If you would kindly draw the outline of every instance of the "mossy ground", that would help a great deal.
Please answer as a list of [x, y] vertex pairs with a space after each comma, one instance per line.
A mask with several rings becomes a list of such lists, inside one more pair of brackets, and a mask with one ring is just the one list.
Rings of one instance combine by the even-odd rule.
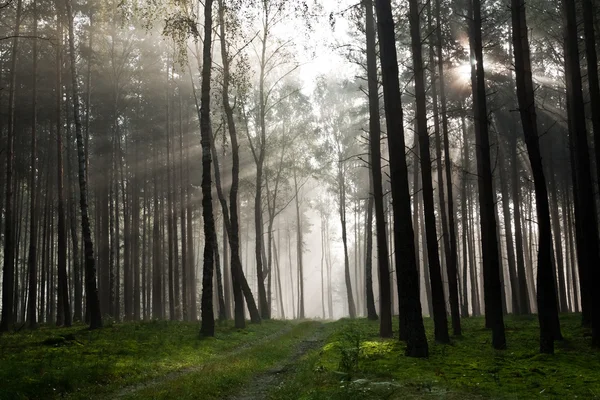
[[110, 398], [109, 394], [129, 385], [133, 385], [163, 377], [169, 373], [200, 365], [225, 354], [234, 354], [237, 349], [259, 342], [263, 338], [291, 328], [291, 323], [278, 321], [265, 322], [259, 325], [249, 325], [246, 330], [236, 330], [229, 323], [217, 327], [215, 338], [200, 338], [198, 323], [169, 322], [154, 322], [117, 324], [95, 331], [89, 331], [82, 325], [64, 329], [45, 327], [32, 331], [24, 329], [19, 332], [0, 336], [0, 400], [20, 399], [73, 398]]
[[412, 359], [404, 356], [404, 344], [395, 339], [378, 339], [378, 322], [342, 320], [328, 325], [330, 336], [322, 349], [308, 353], [298, 366], [295, 374], [282, 385], [271, 392], [270, 399], [386, 399], [425, 398], [470, 399], [488, 398], [501, 399], [531, 399], [536, 398], [559, 399], [589, 399], [600, 398], [600, 352], [591, 350], [588, 332], [580, 327], [580, 315], [562, 315], [561, 319], [564, 342], [557, 342], [555, 355], [542, 355], [538, 353], [537, 317], [506, 317], [508, 349], [502, 352], [491, 349], [491, 333], [483, 327], [485, 321], [481, 318], [463, 319], [464, 335], [453, 339], [451, 345], [440, 345], [433, 342], [432, 320], [426, 319], [426, 327], [429, 335], [430, 359]]
[[[537, 317], [506, 317], [508, 350], [496, 351], [491, 348], [489, 331], [483, 328], [484, 320], [479, 318], [463, 319], [464, 334], [449, 345], [434, 344], [432, 321], [426, 318], [430, 347], [430, 359], [412, 359], [404, 356], [404, 344], [396, 339], [378, 339], [378, 322], [363, 320], [343, 320], [326, 324], [311, 321], [299, 323], [271, 321], [240, 331], [227, 324], [218, 327], [215, 338], [203, 339], [198, 336], [199, 325], [195, 323], [159, 322], [116, 324], [97, 331], [87, 331], [83, 325], [65, 329], [45, 327], [33, 332], [27, 331], [0, 336], [0, 399], [92, 398], [175, 399], [217, 399], [243, 393], [248, 384], [278, 365], [286, 365], [286, 372], [263, 392], [271, 399], [390, 399], [431, 398], [454, 399], [530, 399], [537, 398], [560, 399], [600, 399], [600, 352], [591, 350], [589, 332], [580, 327], [580, 315], [563, 315], [561, 319], [565, 341], [557, 343], [555, 356], [538, 355]], [[296, 353], [316, 331], [327, 340], [298, 360]]]

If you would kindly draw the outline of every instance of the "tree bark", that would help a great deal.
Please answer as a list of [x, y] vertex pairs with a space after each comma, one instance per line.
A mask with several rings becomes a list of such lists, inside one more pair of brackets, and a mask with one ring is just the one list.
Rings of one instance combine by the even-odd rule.
[[90, 329], [102, 328], [102, 318], [96, 283], [96, 269], [88, 209], [88, 192], [86, 176], [86, 160], [83, 140], [79, 98], [79, 86], [77, 76], [75, 46], [75, 38], [73, 24], [72, 0], [65, 0], [67, 13], [69, 36], [70, 62], [72, 83], [71, 84], [74, 119], [75, 123], [78, 153], [79, 171], [80, 203], [82, 218], [82, 227], [85, 257], [85, 280], [87, 304], [90, 316]]
[[8, 124], [8, 128], [6, 151], [6, 168], [4, 216], [4, 261], [2, 291], [2, 315], [0, 323], [0, 332], [10, 331], [15, 323], [13, 313], [15, 289], [14, 283], [15, 273], [15, 253], [14, 232], [13, 189], [14, 151], [15, 127], [15, 98], [17, 69], [17, 61], [19, 49], [19, 38], [21, 21], [22, 5], [22, 0], [17, 0], [15, 31], [12, 47], [9, 89]]
[[410, 197], [405, 149], [402, 105], [399, 81], [394, 22], [390, 0], [376, 0], [376, 4], [384, 94], [386, 116], [390, 157], [390, 170], [394, 211], [394, 235], [396, 267], [396, 272], [398, 280], [398, 292], [401, 316], [406, 330], [402, 333], [407, 342], [406, 355], [414, 357], [428, 357], [428, 347], [424, 328], [419, 295], [419, 281], [418, 269], [416, 264], [414, 242], [414, 232], [411, 224], [407, 224], [411, 216]]
[[564, 31], [565, 45], [565, 72], [567, 87], [567, 100], [569, 120], [569, 129], [572, 151], [572, 163], [574, 172], [575, 218], [577, 229], [577, 242], [582, 294], [583, 323], [592, 323], [592, 345], [596, 347], [600, 346], [600, 293], [592, 288], [593, 283], [598, 282], [600, 260], [596, 206], [592, 187], [592, 181], [582, 88], [578, 46], [578, 37], [576, 13], [576, 5], [574, 0], [562, 0], [565, 23]]
[[427, 250], [429, 261], [429, 267], [432, 290], [433, 311], [435, 338], [437, 342], [448, 343], [449, 339], [444, 291], [440, 263], [434, 204], [429, 133], [427, 127], [427, 117], [425, 83], [420, 27], [419, 1], [415, 0], [409, 0], [410, 9], [409, 14], [415, 83], [417, 132], [419, 137], [419, 142], [421, 173], [423, 189], [422, 189], [424, 208]]
[[[29, 328], [33, 329], [37, 328], [37, 260], [37, 225], [38, 223], [36, 202], [37, 198], [37, 188], [36, 184], [37, 166], [37, 103], [38, 93], [37, 89], [38, 73], [38, 44], [37, 40], [33, 40], [33, 52], [32, 50], [33, 64], [32, 115], [31, 136], [31, 160], [30, 183], [30, 222], [28, 262], [28, 277], [29, 287], [27, 303], [27, 323]], [[38, 15], [37, 6], [37, 0], [34, 0], [32, 4], [33, 8], [33, 37], [37, 36]], [[57, 87], [59, 86], [60, 78], [59, 69], [57, 65]], [[58, 54], [60, 46], [57, 46], [57, 54]]]
[[212, 203], [211, 166], [212, 162], [211, 153], [211, 131], [210, 108], [211, 74], [212, 62], [211, 48], [212, 44], [212, 0], [206, 0], [204, 12], [205, 16], [204, 28], [203, 60], [200, 116], [202, 156], [202, 199], [205, 241], [204, 250], [202, 294], [202, 302], [201, 306], [202, 320], [200, 333], [204, 336], [214, 336], [214, 314], [212, 301], [213, 291], [212, 285], [214, 262], [214, 243], [216, 239], [216, 235]]
[[476, 77], [473, 89], [476, 140], [479, 182], [479, 199], [482, 245], [484, 288], [486, 319], [492, 330], [492, 344], [495, 349], [506, 349], [506, 342], [501, 302], [500, 271], [500, 263], [498, 257], [498, 239], [496, 233], [496, 219], [493, 198], [493, 181], [492, 177], [488, 123], [482, 36], [482, 29], [481, 4], [480, 0], [473, 0], [469, 4], [472, 8], [472, 23], [470, 27], [470, 41], [476, 60]]
[[[391, 293], [389, 259], [383, 200], [383, 190], [381, 158], [381, 131], [379, 93], [375, 21], [373, 11], [373, 0], [365, 0], [366, 14], [366, 31], [368, 75], [369, 103], [369, 145], [371, 166], [370, 170], [371, 174], [370, 178], [372, 189], [372, 193], [369, 200], [369, 210], [370, 220], [367, 224], [367, 241], [372, 243], [372, 203], [374, 203], [376, 228], [380, 307], [380, 329], [379, 333], [381, 337], [391, 337], [393, 333], [391, 307], [392, 298]], [[369, 312], [369, 318], [376, 318], [376, 313]], [[369, 251], [367, 251], [367, 263], [370, 263]]]

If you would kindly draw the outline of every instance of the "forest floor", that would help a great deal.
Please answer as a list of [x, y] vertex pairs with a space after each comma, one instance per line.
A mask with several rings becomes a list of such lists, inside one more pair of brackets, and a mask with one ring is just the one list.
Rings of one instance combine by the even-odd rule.
[[425, 319], [430, 345], [430, 357], [426, 360], [404, 358], [404, 344], [395, 339], [378, 339], [378, 322], [346, 319], [329, 323], [314, 321], [292, 322], [270, 321], [239, 331], [228, 324], [218, 325], [215, 338], [203, 339], [198, 336], [198, 323], [156, 322], [113, 324], [99, 331], [88, 331], [82, 325], [66, 329], [45, 327], [33, 332], [23, 329], [19, 332], [0, 336], [0, 400], [61, 398], [78, 399], [220, 399], [239, 400], [262, 399], [414, 399], [429, 398], [456, 399], [520, 399], [539, 398], [562, 399], [600, 399], [600, 353], [590, 350], [589, 332], [580, 328], [580, 315], [563, 315], [561, 319], [565, 341], [558, 343], [555, 356], [538, 355], [537, 317], [506, 317], [508, 350], [496, 351], [491, 348], [489, 331], [485, 330], [483, 318], [463, 319], [464, 336], [453, 339], [450, 345], [434, 344], [432, 336], [432, 320]]
[[[556, 344], [555, 355], [539, 355], [539, 349], [537, 316], [507, 316], [505, 320], [508, 350], [496, 351], [491, 346], [491, 331], [484, 329], [484, 318], [462, 319], [463, 337], [453, 337], [450, 345], [436, 344], [433, 339], [433, 323], [428, 317], [425, 321], [429, 343], [430, 355], [429, 359], [414, 359], [403, 356], [405, 345], [396, 339], [382, 339], [378, 337], [379, 322], [362, 319], [353, 321], [345, 319], [330, 324], [326, 327], [330, 333], [323, 347], [307, 353], [295, 367], [296, 372], [270, 391], [266, 399], [326, 399], [330, 400], [369, 399], [534, 399], [600, 399], [600, 351], [592, 351], [590, 332], [582, 328], [580, 315], [561, 315], [562, 332], [565, 340]], [[396, 328], [398, 322], [396, 317], [394, 323]]]

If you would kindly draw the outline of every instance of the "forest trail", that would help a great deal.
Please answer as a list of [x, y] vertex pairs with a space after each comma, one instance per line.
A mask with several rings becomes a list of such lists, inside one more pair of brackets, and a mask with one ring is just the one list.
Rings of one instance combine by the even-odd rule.
[[239, 353], [251, 348], [263, 345], [263, 344], [275, 341], [291, 331], [294, 325], [288, 325], [280, 330], [258, 340], [251, 342], [247, 342], [227, 352], [216, 355], [206, 362], [197, 365], [172, 372], [158, 379], [153, 380], [126, 387], [112, 396], [113, 399], [122, 399], [136, 397], [142, 391], [166, 385], [175, 380], [197, 372], [199, 372], [211, 364], [222, 362], [231, 357]]
[[227, 400], [257, 400], [267, 398], [269, 392], [279, 385], [284, 379], [294, 373], [295, 367], [301, 357], [325, 342], [325, 324], [321, 322], [311, 334], [301, 339], [297, 344], [291, 356], [280, 362], [272, 368], [265, 372], [256, 376], [241, 390], [237, 393], [228, 397]]

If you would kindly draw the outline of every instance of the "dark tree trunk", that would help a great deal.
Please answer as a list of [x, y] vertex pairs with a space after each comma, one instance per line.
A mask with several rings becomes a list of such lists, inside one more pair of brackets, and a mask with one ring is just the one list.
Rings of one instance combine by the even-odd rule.
[[[36, 184], [37, 164], [37, 112], [38, 48], [38, 43], [35, 39], [33, 42], [33, 80], [31, 140], [30, 203], [30, 222], [28, 262], [28, 277], [29, 287], [27, 303], [27, 322], [30, 329], [37, 328], [37, 267], [37, 224], [38, 224], [36, 203], [37, 199], [37, 188]], [[33, 0], [33, 37], [37, 36], [38, 15], [37, 6], [37, 0]], [[57, 88], [60, 84], [60, 69], [57, 65]], [[60, 46], [57, 46], [57, 54], [58, 54]]]
[[[468, 141], [466, 125], [464, 113], [461, 113], [461, 126], [463, 138], [462, 149], [462, 165], [463, 169], [461, 187], [461, 217], [463, 269], [462, 277], [463, 295], [463, 300], [461, 313], [464, 318], [469, 316], [468, 286], [469, 266], [470, 257], [469, 256], [470, 249], [469, 232], [469, 214], [467, 210], [467, 188], [469, 165]], [[473, 312], [475, 308], [475, 304], [472, 301]]]
[[533, 83], [525, 6], [524, 0], [511, 0], [512, 14], [512, 34], [514, 49], [518, 101], [522, 124], [533, 175], [535, 190], [535, 198], [539, 236], [537, 288], [538, 316], [540, 327], [540, 352], [545, 353], [554, 353], [554, 339], [561, 339], [558, 317], [558, 307], [556, 295], [556, 286], [553, 259], [552, 235], [547, 187], [543, 168], [539, 142]]
[[522, 231], [521, 210], [521, 200], [520, 185], [517, 150], [517, 141], [516, 136], [511, 139], [511, 154], [512, 194], [515, 231], [515, 241], [517, 268], [518, 290], [520, 303], [519, 310], [521, 314], [531, 314], [531, 309], [526, 274], [524, 255], [525, 254], [524, 245], [524, 240]]
[[[380, 311], [380, 337], [391, 337], [393, 333], [391, 307], [392, 298], [391, 293], [389, 259], [383, 200], [383, 191], [381, 157], [381, 137], [379, 91], [375, 24], [372, 0], [365, 0], [366, 14], [366, 32], [369, 96], [369, 140], [370, 150], [372, 194], [369, 200], [369, 216], [367, 226], [367, 242], [372, 242], [372, 204], [374, 202], [377, 239], [377, 254], [379, 283]], [[369, 251], [367, 251], [367, 263], [371, 264]], [[369, 317], [377, 317], [376, 313], [372, 314], [369, 309]]]
[[[223, 212], [225, 225], [228, 235], [231, 254], [231, 274], [233, 290], [235, 323], [237, 328], [245, 327], [244, 304], [244, 297], [250, 313], [252, 323], [260, 323], [261, 319], [259, 312], [265, 313], [269, 311], [266, 302], [266, 294], [264, 290], [264, 278], [262, 272], [262, 258], [258, 244], [262, 238], [257, 238], [257, 272], [259, 292], [259, 304], [258, 308], [244, 274], [241, 259], [239, 237], [239, 219], [238, 202], [240, 161], [239, 156], [239, 147], [233, 109], [230, 104], [229, 93], [230, 76], [229, 61], [229, 56], [225, 39], [225, 20], [224, 15], [225, 9], [222, 0], [219, 0], [219, 18], [221, 38], [221, 54], [223, 61], [223, 105], [226, 115], [232, 150], [232, 181], [229, 196], [230, 206], [228, 211], [224, 194], [222, 193], [220, 181], [216, 183]], [[218, 172], [218, 163], [215, 158], [215, 176], [220, 180]], [[260, 217], [260, 233], [262, 236], [262, 207]], [[257, 196], [260, 188], [257, 186]], [[255, 207], [255, 218], [257, 216]]]
[[550, 208], [553, 234], [555, 251], [557, 279], [559, 290], [558, 289], [559, 299], [559, 311], [565, 313], [569, 311], [568, 301], [568, 297], [567, 293], [568, 289], [565, 280], [565, 270], [562, 243], [562, 235], [559, 216], [558, 199], [558, 189], [556, 182], [552, 158], [550, 158], [549, 178], [550, 186], [550, 199], [551, 204]]
[[481, 228], [486, 321], [492, 330], [492, 344], [495, 349], [506, 349], [506, 342], [502, 309], [502, 304], [500, 280], [500, 263], [498, 257], [498, 240], [496, 232], [496, 220], [493, 197], [493, 183], [491, 165], [488, 118], [483, 55], [481, 5], [480, 0], [472, 0], [472, 23], [470, 27], [470, 41], [476, 60], [476, 77], [473, 89], [476, 141], [479, 183], [479, 200]]
[[8, 124], [8, 129], [6, 149], [6, 170], [4, 216], [4, 260], [2, 294], [2, 315], [0, 323], [0, 332], [10, 331], [15, 323], [13, 314], [15, 289], [14, 283], [15, 275], [15, 253], [14, 232], [13, 189], [14, 150], [15, 128], [15, 101], [16, 81], [17, 71], [16, 71], [19, 48], [19, 41], [22, 7], [22, 0], [17, 0], [17, 7], [14, 37], [12, 47], [9, 89]]
[[[69, 297], [69, 293], [67, 271], [67, 242], [65, 198], [63, 158], [63, 135], [62, 130], [63, 126], [61, 105], [62, 103], [62, 84], [61, 80], [62, 72], [62, 45], [57, 46], [57, 54], [56, 81], [57, 85], [56, 98], [56, 134], [57, 156], [57, 181], [58, 203], [57, 207], [58, 219], [57, 223], [58, 251], [58, 262], [57, 266], [58, 278], [58, 309], [56, 325], [70, 327], [72, 323], [72, 318]], [[59, 24], [58, 28], [59, 34], [62, 40], [62, 26], [59, 15]]]
[[82, 219], [82, 227], [85, 257], [85, 280], [87, 307], [90, 315], [90, 329], [102, 328], [102, 317], [96, 284], [96, 269], [88, 209], [88, 194], [86, 174], [86, 160], [84, 147], [80, 114], [79, 91], [76, 64], [74, 24], [71, 0], [65, 0], [67, 13], [69, 36], [70, 62], [72, 83], [71, 84], [74, 119], [75, 123], [78, 153], [80, 198], [80, 204]]
[[453, 335], [462, 335], [462, 330], [460, 320], [458, 270], [458, 248], [456, 234], [455, 212], [452, 179], [452, 173], [450, 152], [448, 120], [447, 109], [442, 41], [441, 14], [440, 0], [436, 0], [435, 4], [436, 24], [436, 44], [438, 63], [438, 72], [439, 80], [443, 141], [445, 161], [445, 172], [448, 200], [447, 204], [448, 210], [449, 250], [447, 254], [447, 267], [451, 314], [453, 331]]
[[505, 166], [505, 154], [501, 144], [498, 156], [499, 171], [499, 177], [502, 195], [502, 206], [505, 229], [508, 269], [511, 288], [511, 303], [512, 313], [517, 315], [521, 313], [520, 307], [521, 303], [519, 288], [519, 282], [516, 269], [514, 244], [512, 226], [511, 210], [510, 209], [508, 184], [505, 175], [509, 173]]
[[578, 38], [576, 12], [576, 5], [574, 0], [562, 0], [565, 22], [564, 34], [565, 38], [565, 73], [566, 79], [570, 137], [571, 141], [574, 174], [575, 212], [575, 222], [577, 226], [577, 239], [578, 255], [582, 293], [583, 323], [592, 323], [592, 346], [600, 346], [600, 293], [593, 289], [593, 284], [598, 282], [598, 267], [600, 260], [598, 237], [597, 216], [593, 190], [588, 190], [593, 187], [588, 145], [578, 47]]
[[202, 173], [202, 199], [205, 241], [204, 250], [202, 294], [201, 310], [202, 314], [201, 335], [206, 336], [214, 336], [214, 314], [212, 301], [213, 291], [212, 282], [213, 278], [214, 256], [213, 252], [216, 235], [212, 204], [211, 166], [212, 162], [211, 151], [211, 135], [210, 102], [212, 57], [211, 53], [212, 37], [212, 0], [205, 0], [205, 12], [202, 78], [201, 99], [201, 107], [200, 111], [201, 117]]
[[[295, 199], [296, 217], [297, 239], [297, 253], [298, 283], [299, 289], [298, 293], [299, 311], [299, 319], [305, 319], [304, 290], [303, 246], [303, 239], [302, 224], [299, 197], [299, 189], [297, 179], [297, 172], [294, 168], [294, 179]], [[345, 219], [342, 228], [343, 228], [342, 235], [344, 240], [346, 265], [345, 276], [347, 291], [349, 295], [350, 317], [354, 318], [356, 314], [352, 297], [352, 290], [350, 285], [349, 287], [349, 266], [347, 256], [347, 251], [345, 225]]]
[[390, 169], [394, 214], [394, 234], [396, 269], [398, 281], [398, 292], [401, 316], [404, 321], [405, 331], [403, 335], [407, 342], [406, 355], [413, 357], [428, 357], [428, 347], [424, 328], [419, 295], [419, 281], [418, 268], [416, 264], [414, 242], [414, 232], [411, 224], [407, 224], [411, 216], [410, 197], [405, 149], [402, 106], [398, 70], [394, 22], [390, 0], [376, 0], [376, 4], [384, 94], [386, 116], [390, 157]]
[[423, 189], [422, 190], [424, 206], [427, 252], [428, 252], [430, 276], [432, 289], [433, 312], [435, 331], [435, 338], [437, 342], [448, 343], [449, 339], [444, 291], [439, 256], [438, 240], [435, 217], [432, 177], [429, 133], [427, 127], [427, 117], [425, 83], [420, 27], [420, 21], [419, 4], [417, 0], [409, 0], [410, 10], [410, 23], [414, 73], [415, 79], [417, 131], [419, 138], [419, 142], [421, 173]]

